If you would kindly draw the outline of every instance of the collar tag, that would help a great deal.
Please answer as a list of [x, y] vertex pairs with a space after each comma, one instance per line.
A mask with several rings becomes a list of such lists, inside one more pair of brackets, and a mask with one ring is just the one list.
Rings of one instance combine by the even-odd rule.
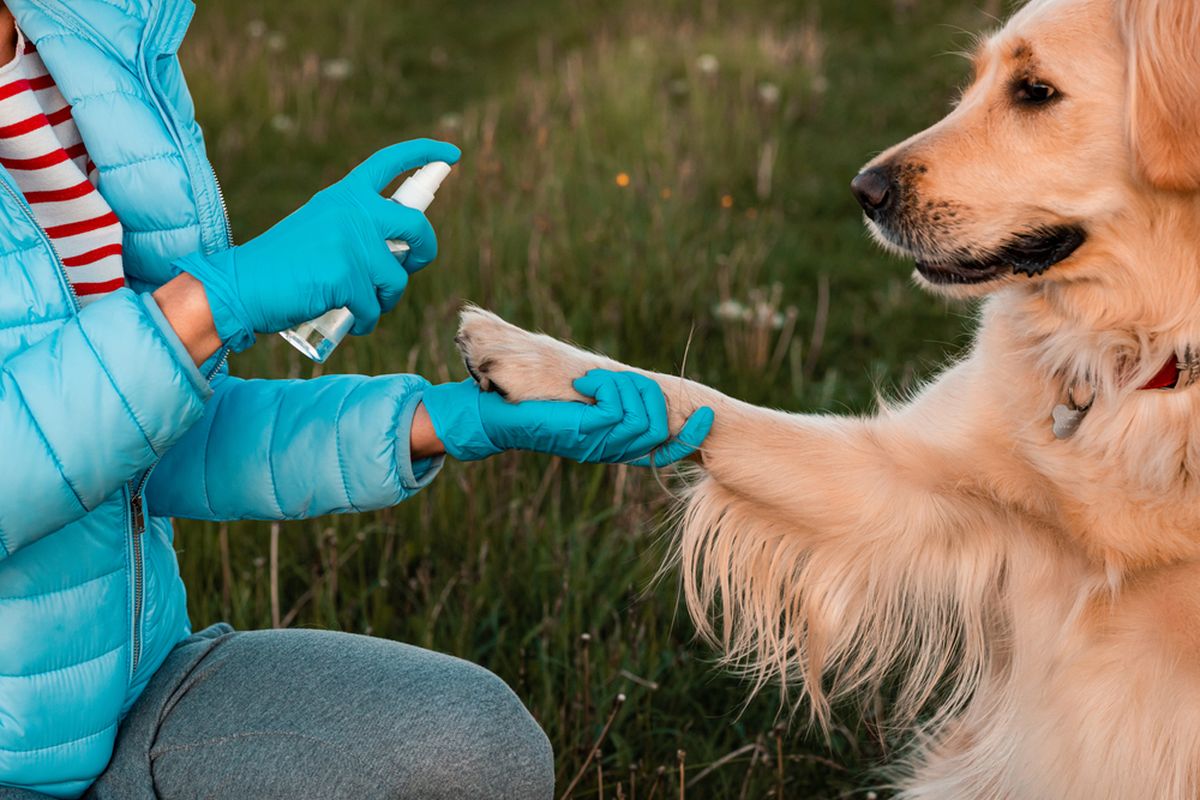
[[1064, 404], [1060, 404], [1054, 407], [1052, 414], [1052, 430], [1056, 439], [1061, 440], [1069, 439], [1076, 433], [1087, 413], [1087, 409], [1076, 409]]

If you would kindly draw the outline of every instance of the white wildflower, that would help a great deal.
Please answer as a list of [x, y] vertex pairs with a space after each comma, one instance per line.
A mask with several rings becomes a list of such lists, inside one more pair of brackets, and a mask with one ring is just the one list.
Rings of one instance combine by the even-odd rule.
[[269, 33], [266, 37], [265, 42], [267, 49], [273, 52], [278, 52], [283, 50], [286, 45], [286, 36], [281, 32], [276, 31]]
[[696, 59], [696, 66], [703, 75], [712, 76], [716, 74], [719, 69], [719, 62], [715, 55], [709, 54], [703, 54]]
[[246, 31], [250, 38], [256, 39], [260, 39], [267, 33], [268, 29], [267, 25], [262, 19], [251, 19], [246, 26]]
[[740, 321], [746, 318], [749, 309], [745, 308], [742, 303], [734, 299], [727, 299], [718, 304], [714, 309], [714, 313], [718, 320], [727, 322], [734, 321]]
[[335, 81], [343, 81], [349, 78], [354, 70], [353, 64], [348, 58], [330, 58], [321, 63], [321, 73], [324, 78]]
[[273, 116], [270, 122], [272, 128], [279, 133], [290, 133], [294, 132], [297, 126], [295, 120], [287, 115], [281, 113]]
[[759, 85], [758, 90], [758, 94], [759, 98], [763, 104], [770, 107], [775, 105], [780, 101], [781, 91], [778, 85], [770, 82], [764, 82]]
[[444, 129], [452, 131], [459, 130], [462, 126], [463, 122], [463, 118], [461, 114], [453, 112], [449, 112], [442, 115], [439, 120], [439, 126]]

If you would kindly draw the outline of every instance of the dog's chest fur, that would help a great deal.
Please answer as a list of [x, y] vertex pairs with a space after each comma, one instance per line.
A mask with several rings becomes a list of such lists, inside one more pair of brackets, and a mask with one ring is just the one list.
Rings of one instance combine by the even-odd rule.
[[[1047, 336], [1029, 326], [1018, 335], [1011, 315], [985, 313], [976, 351], [989, 366], [983, 377], [1001, 399], [1013, 456], [1033, 471], [1044, 495], [1034, 506], [1044, 509], [1052, 525], [1108, 570], [1127, 570], [1200, 558], [1200, 387], [1194, 384], [1173, 390], [1138, 390], [1134, 382], [1172, 349], [1168, 344], [1148, 347], [1133, 334], [1086, 335], [1066, 329]], [[1084, 383], [1093, 387], [1095, 399], [1073, 435], [1060, 439], [1053, 432], [1053, 409], [1064, 402], [1067, 388]]]

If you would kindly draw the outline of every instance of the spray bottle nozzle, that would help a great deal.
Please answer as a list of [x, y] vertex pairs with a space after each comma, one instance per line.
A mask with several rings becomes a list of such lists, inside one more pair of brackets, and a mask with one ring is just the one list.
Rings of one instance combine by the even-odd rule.
[[445, 162], [435, 161], [427, 164], [416, 171], [404, 181], [392, 196], [392, 200], [420, 211], [425, 211], [431, 203], [437, 190], [443, 181], [451, 172], [451, 165]]

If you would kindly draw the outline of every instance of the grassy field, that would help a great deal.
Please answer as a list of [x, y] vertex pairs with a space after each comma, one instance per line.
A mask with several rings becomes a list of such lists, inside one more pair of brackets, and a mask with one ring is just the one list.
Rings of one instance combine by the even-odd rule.
[[[371, 337], [342, 345], [326, 371], [418, 372], [436, 381], [464, 377], [450, 343], [460, 302], [474, 300], [521, 324], [569, 337], [643, 366], [677, 372], [690, 335], [687, 374], [750, 401], [800, 411], [869, 411], [876, 391], [902, 393], [963, 346], [970, 315], [919, 294], [908, 282], [909, 266], [886, 258], [868, 243], [847, 185], [858, 166], [874, 153], [940, 117], [967, 69], [953, 56], [1002, 9], [987, 0], [663, 0], [653, 3], [564, 0], [345, 2], [207, 0], [181, 53], [240, 241], [258, 233], [378, 146], [421, 134], [460, 143], [465, 158], [430, 210], [444, 253]], [[373, 514], [285, 524], [180, 525], [178, 543], [195, 625], [225, 619], [240, 627], [315, 626], [389, 637], [462, 656], [492, 668], [515, 688], [556, 744], [561, 792], [576, 777], [609, 717], [612, 723], [572, 798], [864, 798], [878, 780], [869, 773], [890, 748], [876, 715], [844, 708], [830, 741], [807, 730], [803, 706], [793, 720], [771, 690], [746, 703], [748, 687], [720, 671], [676, 604], [676, 575], [652, 581], [666, 547], [662, 523], [673, 502], [667, 487], [640, 470], [582, 467], [538, 456], [508, 455], [478, 465], [449, 465], [435, 485], [401, 507]], [[233, 364], [239, 375], [307, 377], [321, 372], [273, 336]]]

